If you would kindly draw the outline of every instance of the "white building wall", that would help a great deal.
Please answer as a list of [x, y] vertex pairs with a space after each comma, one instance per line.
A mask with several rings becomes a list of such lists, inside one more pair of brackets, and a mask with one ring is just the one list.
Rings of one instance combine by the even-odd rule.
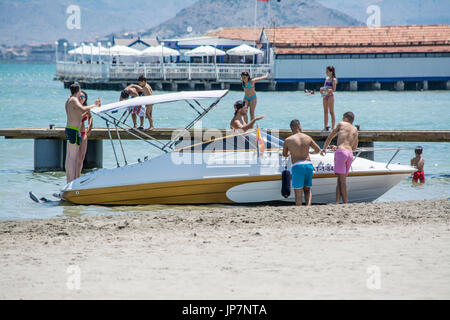
[[339, 79], [344, 79], [365, 81], [387, 80], [407, 80], [407, 78], [425, 79], [424, 78], [450, 78], [450, 57], [424, 57], [422, 58], [384, 58], [350, 59], [276, 59], [275, 64], [275, 76], [276, 80], [290, 80], [294, 81], [309, 80], [323, 80], [326, 76], [325, 70], [328, 65], [333, 65], [336, 70], [336, 74]]

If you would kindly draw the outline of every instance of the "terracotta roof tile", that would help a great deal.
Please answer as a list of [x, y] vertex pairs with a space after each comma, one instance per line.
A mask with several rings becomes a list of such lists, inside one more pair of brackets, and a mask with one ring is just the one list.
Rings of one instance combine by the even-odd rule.
[[[319, 27], [290, 27], [266, 28], [265, 32], [273, 46], [277, 47], [277, 52], [285, 52], [286, 48], [297, 48], [298, 52], [306, 50], [314, 50], [311, 48], [322, 48], [321, 50], [329, 53], [338, 51], [341, 52], [381, 52], [382, 47], [388, 48], [386, 52], [438, 52], [435, 50], [441, 50], [440, 52], [450, 52], [450, 25], [411, 25], [409, 26], [395, 26], [373, 27], [358, 26], [348, 27], [331, 27], [327, 26]], [[241, 28], [224, 28], [213, 31], [208, 34], [219, 37], [251, 41], [255, 40], [253, 28], [247, 27]], [[261, 32], [261, 28], [256, 31], [257, 39]]]
[[356, 53], [354, 54], [363, 53], [421, 53], [446, 52], [450, 52], [450, 46], [392, 46], [390, 47], [325, 47], [303, 48], [276, 48], [276, 54], [345, 54]]

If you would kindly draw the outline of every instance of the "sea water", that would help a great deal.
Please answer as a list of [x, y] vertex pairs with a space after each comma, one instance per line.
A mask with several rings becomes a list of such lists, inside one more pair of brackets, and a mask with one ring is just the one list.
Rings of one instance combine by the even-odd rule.
[[[0, 220], [8, 220], [101, 214], [165, 211], [172, 210], [201, 209], [205, 206], [122, 206], [116, 207], [94, 206], [80, 206], [56, 202], [37, 204], [29, 199], [28, 192], [32, 191], [51, 200], [55, 200], [51, 195], [58, 192], [65, 184], [65, 172], [33, 173], [34, 141], [30, 140], [0, 138]], [[336, 119], [340, 120], [344, 112], [353, 111], [356, 117], [355, 121], [362, 129], [437, 130], [450, 130], [450, 91], [406, 91], [402, 92], [380, 91], [360, 92], [335, 92], [335, 107]], [[0, 128], [43, 127], [53, 124], [58, 127], [64, 127], [66, 123], [64, 104], [70, 92], [60, 82], [54, 81], [55, 65], [37, 64], [0, 64]], [[450, 143], [422, 143], [376, 142], [374, 147], [408, 147], [423, 146], [425, 163], [426, 183], [419, 187], [413, 187], [410, 178], [404, 180], [376, 201], [400, 201], [448, 198], [450, 194]], [[309, 96], [300, 91], [285, 92], [257, 92], [258, 100], [256, 115], [265, 115], [264, 119], [258, 122], [260, 127], [287, 129], [292, 119], [299, 119], [303, 129], [323, 129], [323, 109], [320, 94]], [[197, 114], [184, 102], [155, 105], [153, 113], [156, 127], [185, 127]], [[243, 92], [231, 91], [202, 121], [203, 128], [228, 128], [234, 112], [233, 103], [243, 97]], [[125, 141], [125, 148], [131, 164], [139, 158], [159, 155], [159, 151], [138, 141]], [[120, 91], [86, 90], [91, 104], [99, 96], [104, 104], [118, 101]], [[115, 167], [115, 159], [109, 143], [106, 139], [103, 143], [104, 168]], [[401, 151], [395, 159], [395, 163], [407, 164], [414, 155], [412, 151]], [[376, 152], [375, 161], [388, 162], [394, 152]], [[94, 115], [94, 127], [105, 127], [105, 123]]]

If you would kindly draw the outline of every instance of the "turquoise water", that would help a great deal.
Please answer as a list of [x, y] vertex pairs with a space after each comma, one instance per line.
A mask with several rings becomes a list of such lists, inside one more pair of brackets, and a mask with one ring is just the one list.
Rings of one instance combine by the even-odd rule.
[[[0, 220], [43, 218], [58, 216], [71, 216], [166, 210], [186, 210], [186, 207], [162, 206], [116, 207], [86, 206], [78, 206], [56, 203], [37, 204], [28, 199], [28, 191], [34, 191], [37, 195], [49, 198], [65, 184], [65, 174], [61, 172], [33, 173], [33, 140], [13, 140], [0, 138]], [[371, 92], [337, 92], [335, 109], [336, 115], [342, 115], [346, 111], [352, 110], [356, 116], [355, 124], [359, 124], [362, 129], [450, 129], [450, 91], [411, 91], [403, 92], [373, 91]], [[64, 103], [70, 92], [64, 89], [62, 83], [53, 80], [55, 69], [55, 65], [25, 64], [0, 64], [0, 128], [37, 127], [45, 127], [51, 123], [57, 126], [65, 126]], [[424, 147], [425, 169], [427, 183], [420, 187], [412, 187], [410, 179], [404, 181], [376, 201], [396, 201], [446, 198], [450, 196], [450, 143], [444, 143], [376, 143], [374, 147], [414, 147], [419, 144]], [[264, 128], [288, 128], [291, 119], [298, 118], [304, 129], [320, 129], [323, 125], [323, 110], [320, 96], [306, 96], [301, 92], [258, 92], [258, 105], [255, 113], [266, 116], [259, 124]], [[165, 105], [157, 105], [154, 109], [155, 127], [182, 127], [196, 115], [184, 102]], [[205, 117], [202, 123], [204, 128], [227, 128], [233, 113], [233, 102], [243, 98], [243, 92], [231, 91], [212, 112]], [[157, 155], [158, 151], [150, 147], [147, 151], [138, 141], [127, 141], [125, 147], [130, 159], [142, 158], [146, 155]], [[87, 90], [90, 103], [100, 96], [104, 104], [117, 101], [120, 92]], [[115, 167], [115, 162], [109, 143], [104, 141], [104, 167]], [[413, 155], [412, 151], [402, 151], [394, 161], [409, 165], [409, 160]], [[375, 155], [375, 161], [388, 161], [393, 152], [380, 152]], [[105, 127], [104, 123], [94, 118], [94, 127]]]

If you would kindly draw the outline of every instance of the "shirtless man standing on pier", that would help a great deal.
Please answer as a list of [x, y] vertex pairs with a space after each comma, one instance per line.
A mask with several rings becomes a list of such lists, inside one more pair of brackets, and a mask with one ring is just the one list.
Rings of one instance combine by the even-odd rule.
[[[138, 84], [142, 89], [142, 94], [145, 96], [149, 96], [153, 95], [153, 92], [151, 86], [147, 83], [146, 78], [145, 76], [141, 75], [138, 79]], [[149, 121], [149, 130], [153, 129], [154, 127], [152, 112], [153, 108], [153, 105], [146, 105], [145, 110], [145, 112], [146, 116]]]
[[81, 93], [80, 85], [76, 84], [72, 84], [70, 87], [71, 95], [66, 102], [65, 107], [67, 118], [67, 122], [65, 130], [65, 136], [68, 141], [67, 146], [67, 152], [65, 165], [66, 173], [66, 180], [68, 184], [76, 178], [77, 170], [77, 158], [81, 142], [81, 137], [80, 130], [83, 114], [95, 107], [99, 107], [102, 103], [99, 97], [92, 106], [83, 106], [80, 102], [79, 97]]
[[315, 150], [311, 154], [316, 154], [320, 152], [320, 148], [311, 137], [301, 132], [301, 126], [299, 120], [292, 120], [290, 125], [293, 135], [284, 140], [283, 153], [284, 158], [291, 155], [292, 169], [292, 185], [295, 191], [296, 206], [302, 206], [302, 191], [304, 192], [306, 205], [310, 207], [312, 200], [312, 194], [311, 192], [313, 173], [314, 168], [310, 160], [309, 154], [310, 154], [310, 146]]
[[353, 112], [346, 112], [343, 116], [343, 120], [332, 131], [326, 140], [320, 153], [325, 156], [327, 148], [335, 136], [338, 135], [337, 146], [333, 146], [332, 149], [335, 150], [334, 157], [334, 173], [338, 176], [337, 180], [336, 195], [336, 204], [340, 204], [340, 197], [342, 197], [343, 203], [348, 203], [348, 196], [346, 178], [349, 172], [353, 159], [353, 151], [356, 150], [358, 143], [358, 133], [357, 128], [353, 126], [354, 116]]

